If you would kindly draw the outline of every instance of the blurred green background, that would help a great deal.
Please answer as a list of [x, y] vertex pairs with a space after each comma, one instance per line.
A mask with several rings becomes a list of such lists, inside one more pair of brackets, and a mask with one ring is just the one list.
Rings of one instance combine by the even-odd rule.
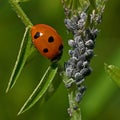
[[[0, 120], [69, 120], [67, 112], [68, 103], [67, 98], [67, 92], [65, 88], [63, 82], [60, 86], [56, 92], [53, 96], [49, 101], [42, 105], [38, 102], [34, 107], [25, 113], [19, 116], [17, 116], [18, 111], [31, 93], [39, 81], [46, 69], [50, 63], [47, 59], [38, 54], [24, 69], [17, 82], [14, 88], [10, 92], [6, 94], [5, 92], [9, 78], [13, 68], [16, 59], [20, 44], [25, 28], [23, 24], [12, 9], [7, 0], [0, 0]], [[120, 90], [115, 84], [107, 75], [104, 70], [104, 63], [112, 64], [120, 66], [120, 15], [119, 10], [120, 12], [120, 0], [108, 0], [105, 11], [103, 16], [103, 20], [100, 26], [101, 31], [98, 36], [96, 43], [95, 53], [96, 55], [93, 59], [91, 65], [93, 69], [93, 73], [86, 79], [85, 83], [87, 87], [86, 93], [80, 105], [81, 107], [81, 111], [83, 120], [120, 120]], [[59, 0], [52, 0], [31, 0], [27, 2], [20, 4], [28, 16], [31, 20], [33, 24], [42, 23], [48, 24], [52, 26], [59, 32], [62, 37], [64, 41], [64, 53], [62, 59], [60, 61], [62, 65], [68, 57], [67, 52], [68, 48], [67, 43], [68, 36], [63, 22], [64, 18], [63, 8]]]

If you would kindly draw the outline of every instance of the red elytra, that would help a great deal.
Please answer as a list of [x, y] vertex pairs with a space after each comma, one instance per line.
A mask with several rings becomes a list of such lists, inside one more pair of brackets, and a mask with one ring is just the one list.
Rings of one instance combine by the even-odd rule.
[[44, 24], [38, 24], [36, 25], [31, 28], [31, 32], [32, 40], [33, 43], [37, 49], [42, 55], [46, 57], [52, 61], [60, 59], [61, 55], [62, 55], [63, 47], [63, 42], [61, 36], [57, 33], [55, 29], [48, 25]]

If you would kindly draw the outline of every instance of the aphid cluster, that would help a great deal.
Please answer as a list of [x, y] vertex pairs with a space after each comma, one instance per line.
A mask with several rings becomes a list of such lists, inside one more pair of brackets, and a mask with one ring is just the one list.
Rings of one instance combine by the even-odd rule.
[[89, 16], [84, 12], [83, 12], [75, 16], [73, 16], [70, 20], [69, 18], [65, 19], [65, 25], [69, 31], [73, 33], [73, 39], [70, 39], [68, 42], [69, 46], [70, 46], [73, 48], [69, 50], [70, 59], [65, 63], [65, 68], [67, 77], [71, 79], [72, 77], [72, 82], [71, 82], [66, 85], [68, 89], [74, 83], [75, 83], [77, 87], [77, 91], [75, 100], [79, 103], [85, 90], [85, 88], [83, 84], [85, 77], [89, 75], [90, 74], [92, 70], [90, 66], [90, 61], [91, 59], [94, 55], [94, 51], [93, 51], [95, 44], [95, 40], [97, 36], [98, 30], [98, 29], [89, 26], [87, 29], [86, 24], [88, 21], [88, 17], [90, 17], [91, 24], [94, 20], [94, 16], [92, 14]]

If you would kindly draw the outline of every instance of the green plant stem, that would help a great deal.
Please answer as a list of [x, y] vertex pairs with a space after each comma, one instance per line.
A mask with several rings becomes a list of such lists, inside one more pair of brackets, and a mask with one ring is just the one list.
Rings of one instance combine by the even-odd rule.
[[32, 24], [28, 17], [27, 16], [21, 8], [16, 0], [9, 0], [9, 2], [16, 13], [20, 19], [21, 19], [25, 26], [31, 28]]
[[79, 103], [77, 101], [76, 103], [75, 97], [76, 99], [76, 94], [77, 90], [76, 92], [76, 86], [73, 81], [72, 79], [67, 78], [67, 76], [65, 74], [64, 72], [63, 77], [64, 75], [63, 81], [65, 85], [65, 86], [70, 85], [72, 86], [66, 90], [68, 90], [68, 98], [69, 104], [68, 113], [70, 117], [70, 120], [82, 120], [81, 117], [81, 112], [79, 107]]
[[[80, 108], [77, 108], [78, 107], [78, 103], [76, 103], [75, 98], [75, 91], [71, 90], [68, 92], [69, 105], [68, 112], [71, 118], [69, 119], [72, 120], [82, 120], [81, 117], [81, 113]], [[75, 108], [76, 107], [76, 110]]]

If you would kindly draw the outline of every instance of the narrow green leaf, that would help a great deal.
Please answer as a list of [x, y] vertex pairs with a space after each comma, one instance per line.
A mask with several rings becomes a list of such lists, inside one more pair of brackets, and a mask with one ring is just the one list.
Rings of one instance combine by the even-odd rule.
[[27, 2], [31, 0], [16, 0], [17, 3], [22, 2]]
[[33, 52], [34, 51], [34, 47], [32, 45], [31, 38], [29, 32], [29, 28], [26, 28], [25, 31], [22, 41], [20, 47], [16, 62], [11, 75], [8, 85], [6, 91], [7, 92], [15, 85], [16, 81], [18, 78], [25, 64], [27, 59]]
[[55, 76], [53, 80], [51, 85], [49, 87], [42, 101], [42, 103], [43, 103], [49, 100], [57, 90], [59, 87], [63, 79], [63, 76], [59, 73], [64, 72], [61, 70], [63, 70], [61, 66], [59, 65], [58, 67], [58, 71]]
[[49, 66], [42, 78], [39, 83], [34, 90], [33, 93], [32, 93], [24, 104], [22, 108], [20, 110], [18, 114], [19, 115], [28, 110], [37, 102], [39, 101], [37, 100], [40, 100], [46, 92], [51, 84], [57, 72], [58, 68], [58, 66], [56, 65], [54, 66]]
[[112, 79], [113, 80], [114, 80], [116, 84], [120, 87], [120, 68], [116, 66], [112, 65], [109, 65], [105, 64], [105, 69], [106, 71]]

